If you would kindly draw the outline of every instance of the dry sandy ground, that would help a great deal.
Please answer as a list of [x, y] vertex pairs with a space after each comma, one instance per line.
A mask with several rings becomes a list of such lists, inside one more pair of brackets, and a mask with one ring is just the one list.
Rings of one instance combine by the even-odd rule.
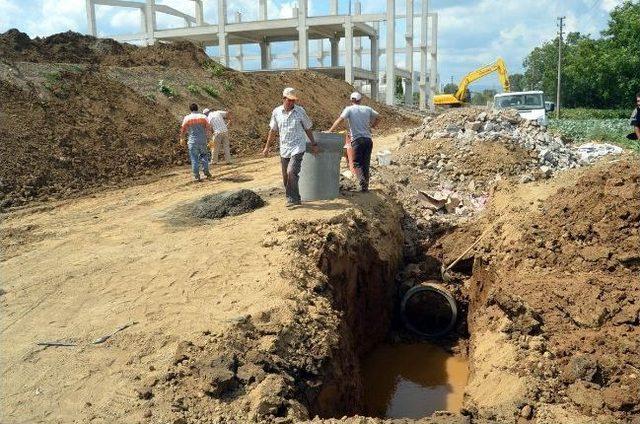
[[[282, 193], [268, 197], [266, 206], [249, 214], [203, 224], [195, 224], [173, 219], [176, 206], [215, 192], [243, 188], [257, 190], [281, 187], [278, 159], [247, 159], [238, 164], [214, 169], [215, 180], [198, 184], [190, 183], [189, 170], [182, 168], [153, 183], [119, 190], [108, 191], [77, 200], [48, 204], [5, 214], [2, 225], [3, 239], [1, 317], [2, 359], [1, 422], [36, 422], [107, 421], [126, 416], [137, 399], [135, 388], [138, 379], [150, 370], [151, 364], [169, 364], [178, 341], [203, 331], [217, 331], [233, 323], [240, 317], [284, 305], [289, 288], [275, 270], [288, 259], [282, 251], [262, 247], [263, 234], [278, 224], [295, 219], [319, 219], [331, 216], [349, 206], [349, 198], [310, 203], [296, 210], [286, 210]], [[397, 145], [398, 137], [396, 133], [376, 140], [376, 149]], [[93, 342], [127, 324], [136, 322], [102, 343]], [[76, 346], [44, 347], [37, 342], [64, 341]]]

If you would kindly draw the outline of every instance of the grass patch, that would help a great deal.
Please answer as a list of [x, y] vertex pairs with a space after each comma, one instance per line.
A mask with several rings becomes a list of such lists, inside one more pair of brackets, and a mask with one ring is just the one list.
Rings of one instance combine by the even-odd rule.
[[164, 80], [159, 80], [158, 85], [158, 90], [163, 94], [168, 97], [177, 97], [177, 91], [173, 88], [164, 82]]
[[561, 112], [561, 119], [579, 120], [602, 119], [620, 119], [629, 118], [632, 109], [631, 106], [628, 110], [624, 109], [592, 109], [584, 108], [562, 109]]
[[633, 131], [628, 119], [572, 119], [562, 118], [560, 119], [550, 119], [549, 126], [550, 130], [574, 141], [579, 143], [591, 141], [611, 143], [640, 152], [640, 142], [626, 139], [626, 135]]
[[213, 60], [207, 60], [204, 65], [204, 69], [210, 73], [212, 77], [221, 77], [225, 72], [225, 68], [219, 63]]
[[235, 89], [235, 85], [233, 81], [229, 80], [224, 80], [223, 82], [223, 86], [226, 91], [232, 91]]
[[214, 98], [218, 98], [220, 95], [219, 91], [214, 87], [211, 85], [204, 85], [205, 86], [202, 86], [203, 91], [204, 91], [210, 96]]
[[187, 89], [191, 94], [196, 95], [200, 94], [200, 88], [198, 85], [194, 84], [189, 84], [187, 87]]

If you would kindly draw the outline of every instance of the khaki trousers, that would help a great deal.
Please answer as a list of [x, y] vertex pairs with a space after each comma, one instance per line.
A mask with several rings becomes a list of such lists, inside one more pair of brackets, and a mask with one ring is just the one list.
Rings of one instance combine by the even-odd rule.
[[229, 135], [227, 131], [223, 133], [219, 133], [214, 136], [214, 149], [212, 159], [212, 163], [218, 163], [219, 159], [220, 150], [223, 149], [226, 163], [231, 163], [230, 144]]

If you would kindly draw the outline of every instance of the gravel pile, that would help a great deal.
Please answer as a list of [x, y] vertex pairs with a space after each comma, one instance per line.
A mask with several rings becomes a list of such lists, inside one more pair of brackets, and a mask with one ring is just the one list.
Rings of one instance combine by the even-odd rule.
[[220, 219], [227, 216], [235, 216], [250, 212], [261, 207], [265, 204], [264, 200], [257, 194], [251, 190], [244, 189], [236, 191], [225, 192], [218, 194], [206, 196], [193, 205], [192, 216], [201, 219]]

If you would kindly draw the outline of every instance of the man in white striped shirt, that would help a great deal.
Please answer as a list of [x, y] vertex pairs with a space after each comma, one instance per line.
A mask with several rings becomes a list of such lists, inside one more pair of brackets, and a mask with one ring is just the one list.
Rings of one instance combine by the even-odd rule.
[[217, 164], [219, 159], [220, 150], [224, 149], [225, 160], [226, 164], [231, 164], [230, 141], [228, 129], [227, 125], [231, 124], [231, 113], [225, 110], [219, 110], [211, 111], [208, 109], [204, 109], [203, 113], [206, 117], [214, 133], [213, 140], [213, 149], [212, 164]]
[[303, 107], [295, 104], [298, 99], [295, 89], [288, 87], [283, 90], [283, 104], [273, 110], [270, 122], [270, 128], [266, 144], [263, 150], [263, 155], [268, 157], [270, 144], [275, 138], [276, 134], [279, 134], [281, 165], [284, 186], [286, 191], [287, 207], [301, 205], [298, 182], [302, 161], [306, 148], [306, 138], [310, 139], [312, 152], [317, 155], [317, 145], [311, 130], [312, 122]]

